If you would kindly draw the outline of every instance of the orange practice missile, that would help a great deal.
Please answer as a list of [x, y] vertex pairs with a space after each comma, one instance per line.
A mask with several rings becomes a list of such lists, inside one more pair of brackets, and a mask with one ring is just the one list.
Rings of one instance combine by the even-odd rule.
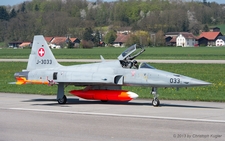
[[73, 90], [71, 91], [70, 92], [70, 93], [81, 98], [95, 100], [100, 100], [105, 101], [103, 100], [120, 101], [129, 101], [133, 99], [138, 97], [138, 95], [136, 93], [124, 90]]
[[17, 85], [28, 84], [49, 84], [49, 81], [45, 81], [33, 80], [28, 80], [24, 77], [16, 77], [17, 82], [16, 83]]

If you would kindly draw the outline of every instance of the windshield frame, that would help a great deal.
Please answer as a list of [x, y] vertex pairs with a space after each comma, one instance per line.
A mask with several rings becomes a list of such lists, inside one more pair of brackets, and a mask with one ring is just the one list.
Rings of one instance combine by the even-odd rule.
[[145, 62], [143, 62], [139, 65], [139, 69], [156, 69], [156, 68]]

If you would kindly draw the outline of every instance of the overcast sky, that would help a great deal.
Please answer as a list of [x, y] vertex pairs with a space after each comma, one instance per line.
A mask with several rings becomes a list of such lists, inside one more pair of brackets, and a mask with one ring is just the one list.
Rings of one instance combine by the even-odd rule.
[[[19, 4], [25, 1], [29, 1], [27, 0], [0, 0], [0, 5], [9, 5], [13, 6], [14, 5]], [[223, 4], [221, 3], [225, 4], [225, 0], [207, 0], [207, 2], [216, 2], [220, 4]], [[117, 1], [115, 0], [103, 0], [106, 1]], [[196, 0], [199, 1], [204, 1], [202, 0]], [[90, 1], [94, 1], [96, 0], [92, 0]]]

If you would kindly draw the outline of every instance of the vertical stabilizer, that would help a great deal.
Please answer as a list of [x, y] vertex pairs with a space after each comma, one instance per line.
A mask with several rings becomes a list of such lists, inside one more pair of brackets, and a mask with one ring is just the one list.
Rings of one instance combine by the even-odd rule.
[[52, 53], [52, 52], [43, 36], [44, 35], [36, 35], [35, 37], [34, 35], [33, 43], [31, 51], [28, 62], [27, 69], [27, 70], [31, 70], [43, 68], [53, 68], [61, 66], [57, 61]]

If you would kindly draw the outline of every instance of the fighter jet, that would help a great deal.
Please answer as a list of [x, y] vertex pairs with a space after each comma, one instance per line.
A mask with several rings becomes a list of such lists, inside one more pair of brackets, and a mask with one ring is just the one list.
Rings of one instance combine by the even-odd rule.
[[146, 50], [143, 48], [137, 48], [137, 45], [133, 45], [128, 48], [118, 56], [118, 60], [112, 61], [105, 61], [101, 55], [101, 60], [97, 63], [83, 64], [79, 65], [65, 66], [60, 65], [55, 58], [50, 49], [47, 43], [42, 35], [35, 35], [33, 41], [33, 43], [27, 66], [26, 70], [22, 70], [22, 72], [16, 72], [14, 75], [16, 82], [14, 84], [22, 85], [23, 84], [36, 84], [57, 85], [57, 100], [59, 104], [64, 104], [67, 102], [67, 98], [64, 93], [65, 87], [69, 85], [80, 86], [84, 86], [84, 89], [76, 90], [71, 90], [70, 93], [81, 98], [93, 100], [99, 100], [103, 102], [112, 101], [129, 101], [139, 96], [135, 93], [127, 90], [122, 90], [122, 86], [137, 86], [150, 87], [150, 92], [153, 96], [152, 105], [155, 106], [159, 106], [160, 102], [158, 98], [157, 88], [168, 87], [173, 87], [178, 88], [183, 87], [204, 86], [212, 84], [207, 82], [193, 78], [178, 74], [157, 69], [147, 63], [143, 62], [138, 62], [134, 59]]

